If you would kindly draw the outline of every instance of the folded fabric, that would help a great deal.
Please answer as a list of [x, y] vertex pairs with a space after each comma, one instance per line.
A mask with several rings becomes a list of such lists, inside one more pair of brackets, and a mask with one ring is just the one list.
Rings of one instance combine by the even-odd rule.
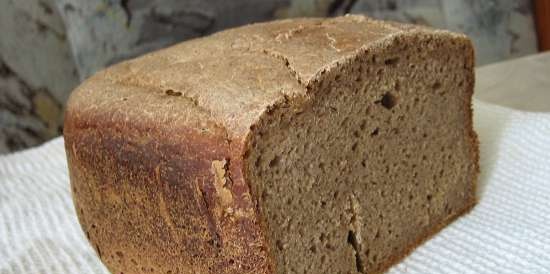
[[[429, 273], [550, 273], [550, 113], [523, 112], [476, 101], [474, 105], [475, 127], [480, 139], [481, 157], [481, 172], [478, 188], [479, 204], [468, 214], [453, 223], [417, 249], [403, 261], [388, 271], [393, 274], [404, 273], [412, 274]], [[70, 188], [62, 139], [58, 138], [40, 147], [17, 153], [0, 157], [0, 274], [41, 273], [71, 274], [108, 273], [88, 243], [79, 226], [70, 195]]]

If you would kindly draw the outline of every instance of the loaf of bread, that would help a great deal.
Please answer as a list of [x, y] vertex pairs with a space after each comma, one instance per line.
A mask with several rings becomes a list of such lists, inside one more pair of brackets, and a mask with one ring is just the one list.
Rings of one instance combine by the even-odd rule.
[[90, 78], [74, 91], [68, 104], [65, 121], [65, 141], [73, 196], [78, 216], [85, 234], [111, 273], [198, 274], [317, 274], [380, 273], [475, 204], [475, 183], [478, 172], [478, 146], [472, 123], [471, 99], [474, 81], [474, 55], [471, 42], [463, 35], [421, 27], [376, 21], [362, 16], [347, 16], [331, 19], [296, 19], [249, 25], [182, 43], [111, 67]]

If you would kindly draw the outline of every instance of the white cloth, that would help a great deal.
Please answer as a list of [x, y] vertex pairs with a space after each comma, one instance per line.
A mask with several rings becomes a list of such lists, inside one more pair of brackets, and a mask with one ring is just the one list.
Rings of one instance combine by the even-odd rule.
[[[518, 111], [475, 101], [475, 127], [480, 137], [481, 149], [481, 173], [479, 185], [479, 204], [467, 215], [459, 219], [417, 249], [403, 261], [389, 270], [391, 274], [406, 273], [496, 273], [500, 274], [537, 273], [550, 273], [550, 113], [535, 113]], [[70, 195], [66, 163], [62, 139], [58, 138], [38, 148], [0, 157], [0, 274], [39, 273], [108, 273], [88, 244], [78, 224]]]

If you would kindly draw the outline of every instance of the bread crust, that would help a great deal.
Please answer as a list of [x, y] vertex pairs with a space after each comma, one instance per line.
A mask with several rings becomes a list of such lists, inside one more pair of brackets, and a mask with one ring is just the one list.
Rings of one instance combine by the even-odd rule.
[[[88, 238], [105, 264], [113, 273], [149, 271], [156, 273], [234, 273], [266, 268], [266, 255], [263, 249], [263, 236], [258, 228], [252, 200], [239, 168], [241, 164], [239, 144], [230, 145], [221, 131], [217, 134], [203, 135], [184, 127], [167, 129], [147, 124], [133, 124], [106, 123], [107, 117], [99, 114], [82, 118], [68, 112], [66, 146], [72, 185], [72, 192], [80, 222]], [[229, 199], [222, 200], [223, 195], [230, 195]]]
[[347, 16], [334, 19], [294, 19], [247, 26], [218, 33], [209, 37], [193, 40], [119, 64], [98, 73], [86, 81], [71, 95], [65, 117], [64, 135], [74, 202], [82, 228], [101, 259], [112, 273], [273, 273], [274, 267], [256, 203], [244, 174], [244, 159], [250, 146], [250, 136], [264, 114], [288, 101], [295, 102], [300, 107], [299, 99], [311, 96], [312, 85], [328, 70], [366, 50], [382, 49], [398, 35], [446, 36], [470, 44], [464, 36], [405, 25], [376, 21], [360, 16]]

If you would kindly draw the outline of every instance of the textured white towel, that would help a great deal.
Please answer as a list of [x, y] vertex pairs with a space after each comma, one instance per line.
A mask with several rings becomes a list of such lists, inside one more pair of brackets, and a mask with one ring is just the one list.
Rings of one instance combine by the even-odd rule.
[[[479, 187], [480, 202], [471, 213], [459, 219], [416, 250], [413, 254], [391, 269], [388, 273], [511, 273], [550, 273], [550, 113], [533, 113], [517, 111], [475, 101], [475, 126], [481, 141], [481, 175]], [[0, 274], [39, 273], [79, 273], [107, 273], [80, 230], [72, 204], [62, 139], [58, 138], [38, 148], [0, 157]]]

